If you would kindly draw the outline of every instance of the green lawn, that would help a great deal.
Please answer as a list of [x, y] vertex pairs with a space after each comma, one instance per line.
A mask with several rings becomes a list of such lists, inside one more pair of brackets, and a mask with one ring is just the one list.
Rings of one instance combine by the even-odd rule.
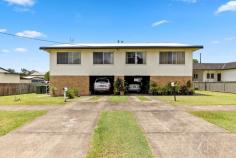
[[0, 136], [4, 135], [20, 126], [21, 126], [26, 123], [31, 121], [40, 116], [46, 113], [48, 111], [0, 111]]
[[[21, 94], [23, 95], [9, 96], [0, 96], [0, 105], [61, 105], [65, 104], [64, 102], [64, 98], [62, 97], [52, 97], [48, 95], [44, 94]], [[19, 101], [16, 101], [17, 100]]]
[[88, 153], [87, 158], [152, 158], [153, 156], [146, 139], [141, 129], [139, 128], [134, 115], [129, 112], [103, 112], [100, 116], [100, 118], [94, 133], [92, 143], [90, 149]]
[[110, 102], [117, 103], [123, 103], [128, 101], [128, 96], [109, 96], [108, 99]]
[[220, 127], [224, 128], [232, 132], [236, 133], [236, 111], [223, 111], [211, 112], [201, 111], [197, 111], [195, 112], [190, 112], [194, 115], [202, 118], [208, 121], [209, 122], [219, 126]]
[[196, 91], [196, 94], [192, 96], [177, 96], [177, 102], [174, 102], [174, 100], [173, 96], [157, 96], [158, 99], [172, 103], [175, 105], [236, 105], [236, 94], [226, 93], [215, 92], [203, 91]]
[[151, 101], [151, 100], [144, 96], [138, 96], [138, 98], [139, 100], [144, 102], [147, 101]]

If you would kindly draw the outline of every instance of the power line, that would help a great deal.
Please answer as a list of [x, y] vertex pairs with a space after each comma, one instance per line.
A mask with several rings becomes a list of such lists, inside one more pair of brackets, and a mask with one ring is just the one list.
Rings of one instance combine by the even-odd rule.
[[52, 43], [63, 44], [69, 44], [67, 43], [66, 43], [55, 41], [42, 39], [38, 38], [34, 38], [23, 36], [21, 36], [9, 33], [4, 32], [0, 32], [1, 35], [11, 36], [14, 37], [28, 39], [37, 41], [46, 42]]

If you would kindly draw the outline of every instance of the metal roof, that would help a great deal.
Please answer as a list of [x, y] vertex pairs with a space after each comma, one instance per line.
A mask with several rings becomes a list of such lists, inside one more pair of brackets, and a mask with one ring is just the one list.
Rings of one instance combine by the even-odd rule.
[[236, 69], [236, 62], [230, 62], [228, 63], [205, 63], [199, 64], [201, 63], [193, 64], [193, 69], [196, 70], [223, 70]]
[[40, 47], [40, 49], [44, 50], [51, 49], [88, 49], [92, 48], [94, 49], [98, 48], [102, 49], [117, 48], [188, 48], [201, 49], [204, 47], [201, 45], [194, 45], [175, 43], [90, 43], [84, 44], [80, 43], [82, 44], [65, 44], [49, 46], [44, 47]]

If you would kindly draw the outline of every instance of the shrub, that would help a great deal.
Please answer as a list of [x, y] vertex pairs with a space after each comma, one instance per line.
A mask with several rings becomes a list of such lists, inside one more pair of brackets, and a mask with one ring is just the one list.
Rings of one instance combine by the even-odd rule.
[[194, 88], [193, 90], [191, 81], [187, 81], [186, 85], [182, 85], [180, 88], [180, 94], [183, 95], [193, 95], [194, 93]]
[[150, 85], [150, 88], [149, 93], [151, 93], [153, 95], [161, 95], [162, 93], [162, 88], [159, 86], [154, 82], [153, 81]]
[[122, 79], [119, 78], [115, 80], [114, 85], [114, 94], [116, 95], [120, 95], [120, 92], [124, 91], [124, 83]]
[[77, 97], [78, 95], [78, 91], [79, 93], [78, 89], [74, 88], [69, 88], [67, 92], [67, 97], [70, 99], [74, 99], [76, 95]]
[[56, 94], [57, 88], [52, 86], [50, 88], [51, 95], [54, 97], [56, 97]]

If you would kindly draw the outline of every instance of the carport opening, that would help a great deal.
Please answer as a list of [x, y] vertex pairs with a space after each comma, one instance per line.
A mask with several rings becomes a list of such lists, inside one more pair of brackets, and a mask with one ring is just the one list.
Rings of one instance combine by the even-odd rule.
[[[150, 80], [150, 76], [125, 76], [125, 82], [126, 90], [127, 94], [148, 94], [149, 92]], [[140, 91], [139, 89], [140, 86]]]
[[[103, 95], [104, 94], [109, 95], [113, 94], [114, 86], [113, 88], [114, 82], [114, 76], [90, 76], [90, 83], [89, 88], [91, 96], [92, 95], [101, 95], [99, 94]], [[94, 89], [94, 85], [96, 80], [99, 81], [97, 80], [102, 80], [106, 79], [104, 80], [108, 79], [109, 81], [111, 86], [109, 90], [110, 91], [97, 91]]]

